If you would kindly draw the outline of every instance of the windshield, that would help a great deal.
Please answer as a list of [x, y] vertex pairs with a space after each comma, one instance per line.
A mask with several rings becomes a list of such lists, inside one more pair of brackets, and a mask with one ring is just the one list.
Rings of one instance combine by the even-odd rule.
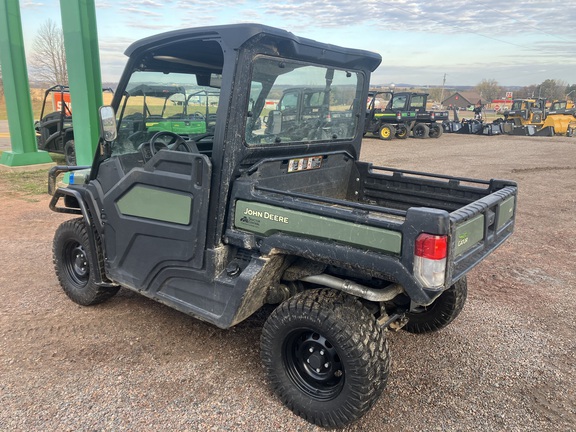
[[250, 145], [261, 145], [273, 143], [308, 142], [349, 139], [354, 136], [358, 119], [354, 114], [360, 108], [360, 96], [363, 83], [361, 74], [352, 72], [262, 56], [256, 59], [254, 64], [246, 122], [246, 142]]
[[407, 97], [408, 96], [403, 95], [395, 96], [397, 95], [393, 96], [392, 102], [391, 109], [404, 109], [406, 105]]
[[197, 139], [214, 133], [219, 99], [219, 89], [199, 85], [194, 74], [136, 71], [132, 75], [128, 84], [117, 113], [118, 137], [112, 148], [112, 154], [120, 154], [137, 152], [140, 145], [148, 140], [159, 131], [167, 131], [175, 133], [189, 139]]
[[529, 102], [522, 100], [515, 100], [512, 105], [511, 110], [519, 110], [526, 109]]

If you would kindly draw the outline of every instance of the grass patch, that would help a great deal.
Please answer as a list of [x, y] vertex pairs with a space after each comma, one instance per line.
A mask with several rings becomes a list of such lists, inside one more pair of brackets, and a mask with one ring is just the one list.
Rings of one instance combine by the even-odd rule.
[[[42, 100], [37, 98], [32, 98], [32, 104], [33, 116], [36, 121], [39, 117], [41, 112], [42, 106]], [[7, 110], [5, 100], [3, 96], [0, 99], [0, 120], [7, 120]], [[49, 111], [46, 112], [51, 112], [50, 107], [48, 107]]]
[[50, 152], [50, 156], [54, 162], [58, 165], [66, 165], [65, 157], [63, 154], [51, 153]]
[[37, 171], [11, 172], [0, 171], [0, 180], [5, 181], [11, 189], [15, 192], [27, 195], [42, 195], [47, 193], [48, 174], [46, 170], [41, 170]]
[[[8, 185], [8, 186], [13, 192], [25, 195], [40, 195], [47, 194], [48, 174], [48, 170], [42, 169], [43, 170], [31, 171], [17, 171], [13, 172], [9, 171], [0, 171], [0, 181]], [[50, 153], [51, 157], [56, 164], [65, 165], [64, 156], [59, 154]], [[2, 153], [0, 150], [0, 156]]]

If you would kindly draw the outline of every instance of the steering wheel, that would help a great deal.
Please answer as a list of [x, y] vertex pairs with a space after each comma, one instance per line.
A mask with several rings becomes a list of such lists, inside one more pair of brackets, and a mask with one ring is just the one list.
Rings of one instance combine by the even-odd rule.
[[[176, 150], [183, 146], [184, 151], [191, 152], [193, 151], [188, 145], [186, 141], [179, 135], [173, 132], [169, 131], [159, 131], [151, 138], [149, 146], [151, 155], [153, 156], [160, 150], [166, 148]], [[159, 139], [165, 136], [172, 138], [167, 144]]]

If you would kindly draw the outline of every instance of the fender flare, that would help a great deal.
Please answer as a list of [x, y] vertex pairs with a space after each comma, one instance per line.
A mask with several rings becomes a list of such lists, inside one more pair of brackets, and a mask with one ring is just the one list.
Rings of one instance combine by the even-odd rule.
[[[50, 209], [55, 212], [81, 215], [87, 227], [88, 238], [89, 240], [91, 267], [94, 271], [94, 280], [96, 285], [104, 287], [112, 287], [117, 286], [108, 279], [102, 269], [100, 262], [100, 255], [102, 251], [98, 249], [96, 236], [88, 207], [79, 191], [66, 188], [58, 188], [53, 195], [49, 205]], [[73, 198], [77, 203], [78, 207], [72, 207], [70, 202], [66, 203], [67, 196]], [[65, 199], [64, 208], [57, 205], [61, 197]]]

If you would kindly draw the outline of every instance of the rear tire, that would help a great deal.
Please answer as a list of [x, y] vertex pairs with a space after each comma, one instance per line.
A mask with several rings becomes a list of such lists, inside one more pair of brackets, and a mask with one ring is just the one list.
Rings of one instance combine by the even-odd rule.
[[431, 305], [421, 307], [419, 311], [411, 312], [406, 315], [408, 323], [402, 328], [409, 332], [418, 334], [434, 332], [446, 327], [459, 315], [463, 308], [467, 297], [467, 279], [464, 277], [457, 282], [439, 296]]
[[414, 125], [413, 132], [413, 137], [421, 139], [424, 139], [429, 137], [429, 129], [427, 125], [422, 123], [421, 123]]
[[438, 138], [442, 136], [443, 134], [443, 129], [441, 125], [434, 123], [436, 124], [431, 124], [429, 127], [429, 137], [432, 138]]
[[57, 277], [63, 290], [71, 300], [78, 304], [86, 306], [101, 303], [114, 296], [118, 291], [120, 287], [103, 287], [96, 285], [94, 278], [95, 269], [92, 268], [91, 252], [88, 236], [87, 226], [82, 218], [67, 221], [61, 224], [56, 231], [53, 243], [53, 260]]
[[396, 129], [396, 135], [395, 133], [396, 138], [401, 139], [407, 139], [409, 135], [409, 131], [407, 127], [404, 125], [398, 125]]
[[342, 427], [360, 418], [376, 401], [386, 385], [389, 371], [389, 352], [386, 339], [375, 318], [356, 298], [335, 290], [317, 289], [302, 292], [287, 300], [274, 310], [264, 325], [261, 340], [261, 357], [273, 389], [284, 404], [296, 414], [313, 423], [325, 427]]

